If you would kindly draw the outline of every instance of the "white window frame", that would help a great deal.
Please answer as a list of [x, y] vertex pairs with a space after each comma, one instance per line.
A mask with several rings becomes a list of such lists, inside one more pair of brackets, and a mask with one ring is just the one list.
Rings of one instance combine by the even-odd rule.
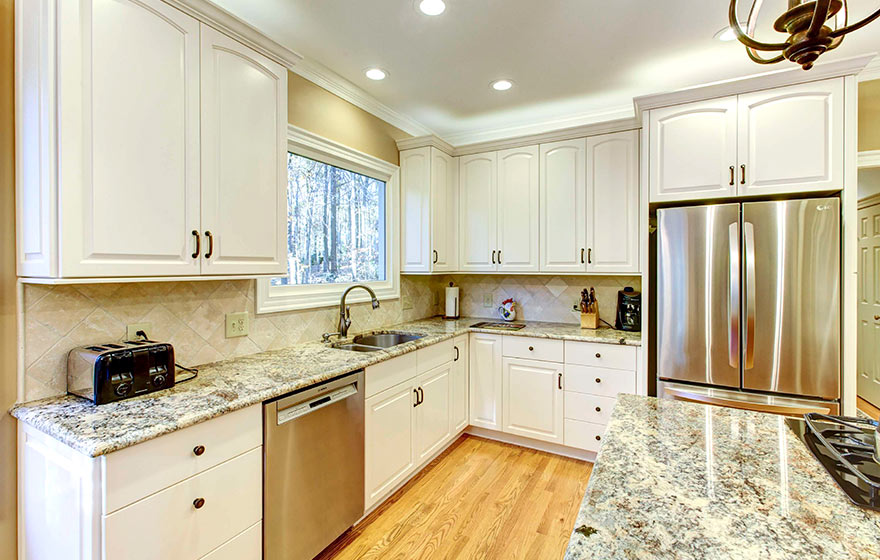
[[[391, 300], [400, 298], [399, 231], [399, 167], [380, 159], [327, 139], [295, 126], [288, 125], [288, 151], [318, 161], [372, 177], [385, 183], [385, 218], [386, 222], [385, 251], [386, 280], [363, 283], [374, 290], [379, 300]], [[343, 292], [352, 283], [272, 286], [270, 278], [259, 278], [256, 285], [256, 310], [258, 314], [308, 309], [337, 305]], [[369, 302], [369, 296], [364, 290], [355, 290], [348, 296], [347, 303]]]

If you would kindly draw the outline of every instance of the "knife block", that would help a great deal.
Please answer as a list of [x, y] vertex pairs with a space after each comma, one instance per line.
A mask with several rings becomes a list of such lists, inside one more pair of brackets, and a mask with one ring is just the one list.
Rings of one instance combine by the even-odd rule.
[[580, 316], [581, 328], [584, 329], [595, 329], [599, 328], [599, 314], [597, 309], [595, 312], [587, 313], [582, 312]]

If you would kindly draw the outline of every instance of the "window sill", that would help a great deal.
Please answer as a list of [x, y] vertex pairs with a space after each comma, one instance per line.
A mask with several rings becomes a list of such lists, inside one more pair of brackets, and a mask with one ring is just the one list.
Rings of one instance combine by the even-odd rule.
[[[343, 292], [353, 284], [342, 284], [303, 286], [270, 286], [270, 279], [263, 278], [257, 280], [256, 314], [260, 314], [311, 309], [338, 305]], [[399, 279], [387, 282], [376, 282], [362, 283], [372, 288], [380, 301], [400, 299], [400, 288]], [[346, 303], [361, 303], [370, 301], [370, 295], [365, 290], [356, 290], [351, 292], [346, 299]]]

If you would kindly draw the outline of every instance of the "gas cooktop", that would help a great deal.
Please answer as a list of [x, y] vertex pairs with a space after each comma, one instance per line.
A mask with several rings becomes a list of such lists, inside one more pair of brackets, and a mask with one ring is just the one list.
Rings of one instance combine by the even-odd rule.
[[788, 426], [803, 442], [853, 503], [864, 508], [880, 511], [880, 441], [878, 441], [878, 422], [866, 419], [809, 413], [803, 419], [793, 418], [785, 419]]

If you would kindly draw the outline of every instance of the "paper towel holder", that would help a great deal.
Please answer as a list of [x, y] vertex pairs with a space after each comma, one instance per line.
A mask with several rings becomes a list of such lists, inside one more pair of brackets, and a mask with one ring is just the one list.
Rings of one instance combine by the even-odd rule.
[[444, 319], [449, 320], [455, 320], [460, 318], [460, 298], [459, 287], [455, 286], [453, 282], [449, 282], [449, 286], [445, 288], [446, 300]]

